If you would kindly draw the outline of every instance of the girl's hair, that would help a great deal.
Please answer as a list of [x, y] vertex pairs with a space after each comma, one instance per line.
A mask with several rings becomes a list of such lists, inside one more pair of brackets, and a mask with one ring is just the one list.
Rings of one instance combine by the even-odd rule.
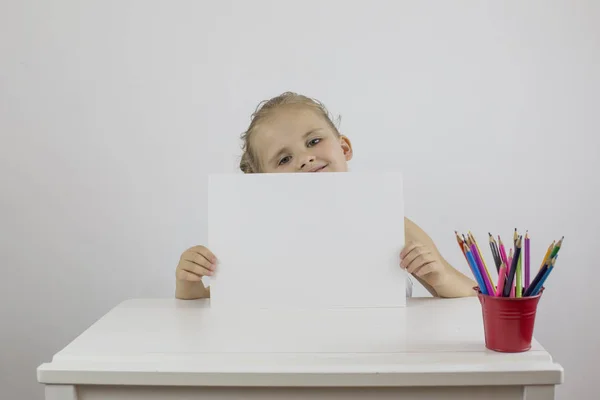
[[241, 138], [243, 142], [242, 149], [242, 154], [239, 166], [244, 173], [260, 173], [260, 163], [256, 155], [255, 149], [251, 145], [251, 139], [257, 130], [258, 125], [269, 118], [277, 109], [289, 105], [300, 105], [310, 107], [323, 117], [338, 136], [340, 134], [329, 113], [324, 104], [317, 100], [292, 92], [285, 92], [285, 93], [260, 103], [251, 117], [251, 122], [247, 130], [241, 134]]

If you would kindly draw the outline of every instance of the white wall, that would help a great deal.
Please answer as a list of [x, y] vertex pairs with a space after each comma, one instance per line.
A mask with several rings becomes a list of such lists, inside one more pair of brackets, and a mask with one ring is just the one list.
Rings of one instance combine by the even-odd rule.
[[565, 246], [540, 308], [535, 335], [566, 369], [566, 383], [558, 389], [559, 399], [592, 399], [595, 375], [590, 369], [600, 356], [596, 291], [598, 214], [600, 101], [600, 3], [593, 1], [355, 1], [94, 1], [0, 1], [0, 324], [0, 398], [42, 399], [42, 389], [36, 382], [35, 369], [121, 300], [133, 297], [174, 296], [174, 270], [181, 250], [206, 241], [206, 173], [235, 170], [239, 153], [238, 138], [258, 101], [291, 89], [320, 99], [342, 118], [341, 128], [353, 141], [356, 155], [352, 169], [400, 167], [406, 175], [406, 212], [434, 238], [444, 255], [462, 271], [469, 271], [453, 239], [453, 229], [472, 230], [483, 240], [489, 230], [509, 237], [514, 227], [531, 232], [534, 259], [539, 259], [550, 241], [565, 234]]

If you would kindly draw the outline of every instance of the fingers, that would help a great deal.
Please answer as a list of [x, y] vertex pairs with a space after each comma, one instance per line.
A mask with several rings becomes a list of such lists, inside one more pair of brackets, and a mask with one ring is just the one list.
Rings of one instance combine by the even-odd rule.
[[181, 255], [181, 261], [186, 261], [188, 262], [204, 268], [208, 270], [215, 270], [216, 264], [211, 263], [208, 258], [201, 254], [189, 251], [187, 251]]
[[411, 243], [405, 247], [402, 251], [400, 255], [401, 261], [401, 267], [405, 269], [418, 257], [425, 254], [429, 254], [429, 251], [421, 245], [417, 243]]
[[438, 268], [435, 262], [433, 261], [432, 261], [426, 264], [422, 265], [421, 266], [421, 267], [416, 270], [415, 275], [419, 277], [423, 277], [423, 276], [433, 272], [437, 272]]
[[415, 242], [410, 242], [403, 248], [400, 254], [400, 258], [405, 258], [411, 251], [420, 246], [420, 244]]
[[203, 276], [212, 276], [216, 267], [217, 260], [213, 253], [204, 246], [195, 246], [185, 251], [182, 255], [177, 269], [176, 276], [178, 279], [192, 281], [200, 281]]
[[424, 246], [419, 243], [410, 243], [401, 251], [401, 267], [407, 270], [407, 272], [417, 277], [422, 279], [428, 284], [435, 287], [444, 283], [446, 278], [443, 269], [443, 265], [434, 253], [429, 251], [428, 247]]
[[180, 262], [179, 269], [191, 273], [195, 274], [201, 277], [204, 276], [212, 276], [214, 273], [210, 267], [199, 265], [195, 263], [188, 261], [184, 260]]
[[215, 255], [207, 248], [203, 246], [194, 246], [186, 251], [186, 253], [188, 252], [200, 254], [213, 264], [217, 264], [217, 259]]
[[201, 281], [202, 277], [195, 274], [182, 269], [177, 269], [176, 274], [176, 278], [180, 280], [190, 281], [195, 282]]
[[424, 254], [417, 257], [410, 263], [406, 269], [409, 273], [413, 274], [425, 266], [435, 262], [435, 260], [432, 256], [431, 254]]
[[436, 259], [430, 251], [419, 243], [411, 243], [405, 247], [401, 253], [401, 267], [407, 270], [408, 272], [417, 276], [422, 276], [435, 271], [436, 269]]

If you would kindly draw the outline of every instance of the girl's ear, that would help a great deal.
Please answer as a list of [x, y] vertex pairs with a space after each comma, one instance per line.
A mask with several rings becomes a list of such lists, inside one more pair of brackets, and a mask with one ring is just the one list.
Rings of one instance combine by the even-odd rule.
[[343, 154], [344, 154], [347, 161], [351, 161], [353, 154], [352, 146], [350, 141], [346, 136], [342, 135], [340, 137], [340, 143], [342, 148]]

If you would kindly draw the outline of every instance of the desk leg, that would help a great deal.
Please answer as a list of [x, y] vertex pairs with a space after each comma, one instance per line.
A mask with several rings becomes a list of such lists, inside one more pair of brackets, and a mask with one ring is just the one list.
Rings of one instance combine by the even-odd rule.
[[77, 400], [77, 392], [75, 386], [69, 385], [45, 385], [45, 400]]
[[555, 400], [555, 385], [538, 385], [536, 386], [525, 386], [525, 400]]

